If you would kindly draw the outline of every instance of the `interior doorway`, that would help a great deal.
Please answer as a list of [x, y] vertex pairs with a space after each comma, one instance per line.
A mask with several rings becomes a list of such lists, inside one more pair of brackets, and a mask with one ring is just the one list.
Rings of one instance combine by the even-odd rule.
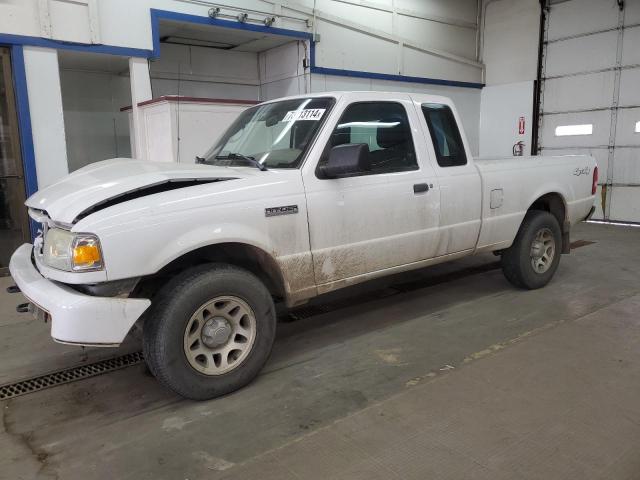
[[25, 189], [14, 93], [9, 49], [0, 47], [0, 275], [7, 275], [10, 256], [18, 246], [29, 239], [28, 217], [24, 206], [25, 198]]

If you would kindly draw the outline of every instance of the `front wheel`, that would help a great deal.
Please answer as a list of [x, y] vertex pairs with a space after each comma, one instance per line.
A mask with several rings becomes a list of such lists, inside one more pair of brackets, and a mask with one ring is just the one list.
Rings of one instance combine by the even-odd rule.
[[267, 289], [258, 278], [248, 271], [227, 264], [210, 264], [183, 272], [162, 288], [158, 294], [144, 326], [144, 355], [150, 370], [161, 383], [182, 396], [196, 400], [205, 400], [233, 392], [250, 382], [259, 372], [269, 356], [275, 336], [276, 317], [273, 301]]
[[512, 284], [520, 288], [535, 289], [543, 287], [550, 281], [558, 267], [562, 248], [562, 237], [560, 227], [556, 218], [548, 212], [535, 210], [527, 213], [524, 219], [517, 236], [512, 246], [503, 252], [501, 262], [504, 275]]

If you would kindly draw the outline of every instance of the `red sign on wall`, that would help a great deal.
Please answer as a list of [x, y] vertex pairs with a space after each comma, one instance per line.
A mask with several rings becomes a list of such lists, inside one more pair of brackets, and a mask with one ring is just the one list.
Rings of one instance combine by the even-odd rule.
[[522, 135], [525, 133], [525, 117], [519, 117], [518, 124], [518, 132], [521, 136]]

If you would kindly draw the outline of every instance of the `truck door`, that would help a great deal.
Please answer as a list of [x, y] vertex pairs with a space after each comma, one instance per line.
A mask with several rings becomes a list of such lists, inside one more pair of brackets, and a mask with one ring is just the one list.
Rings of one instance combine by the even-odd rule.
[[[419, 132], [418, 118], [412, 105], [407, 99], [400, 101], [361, 101], [348, 104], [328, 135], [323, 135], [319, 162], [306, 171], [304, 177], [309, 218], [310, 240], [317, 285], [321, 285], [422, 260], [432, 257], [438, 234], [439, 202], [433, 169], [425, 157], [424, 148], [416, 148], [412, 132]], [[333, 147], [346, 144], [366, 144], [369, 150], [370, 170], [356, 172], [340, 178], [322, 178], [318, 168], [327, 162], [329, 152]]]
[[450, 105], [435, 103], [423, 103], [418, 106], [424, 118], [423, 127], [426, 131], [426, 138], [432, 139], [428, 148], [440, 184], [440, 218], [441, 236], [437, 256], [475, 249], [481, 225], [481, 179], [470, 155], [468, 148], [458, 127], [459, 123]]

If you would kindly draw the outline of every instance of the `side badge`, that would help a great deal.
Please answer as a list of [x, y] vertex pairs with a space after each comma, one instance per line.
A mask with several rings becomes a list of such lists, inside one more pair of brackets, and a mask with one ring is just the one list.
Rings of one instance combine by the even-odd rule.
[[271, 207], [265, 209], [265, 216], [268, 217], [279, 216], [283, 215], [296, 214], [298, 213], [298, 205], [287, 205], [289, 206]]

